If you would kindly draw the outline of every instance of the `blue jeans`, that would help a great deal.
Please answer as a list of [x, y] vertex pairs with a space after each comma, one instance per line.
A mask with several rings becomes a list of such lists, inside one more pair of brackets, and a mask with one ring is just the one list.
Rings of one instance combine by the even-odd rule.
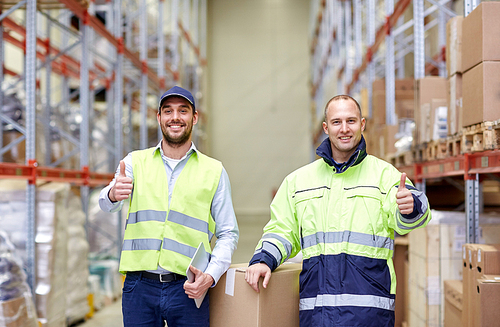
[[196, 308], [194, 300], [188, 297], [183, 288], [185, 280], [178, 280], [164, 283], [136, 275], [127, 274], [126, 278], [124, 282], [122, 300], [122, 310], [124, 327], [137, 327], [141, 326], [156, 327], [164, 327], [166, 320], [168, 327], [209, 327], [209, 296], [207, 294], [200, 308]]

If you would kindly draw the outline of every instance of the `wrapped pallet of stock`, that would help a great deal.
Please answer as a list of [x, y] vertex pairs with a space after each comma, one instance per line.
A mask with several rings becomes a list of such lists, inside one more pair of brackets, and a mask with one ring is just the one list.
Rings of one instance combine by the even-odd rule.
[[30, 289], [26, 282], [26, 276], [22, 267], [22, 261], [16, 254], [16, 248], [10, 241], [6, 232], [0, 229], [0, 327], [34, 327], [38, 326], [36, 311], [33, 302]]

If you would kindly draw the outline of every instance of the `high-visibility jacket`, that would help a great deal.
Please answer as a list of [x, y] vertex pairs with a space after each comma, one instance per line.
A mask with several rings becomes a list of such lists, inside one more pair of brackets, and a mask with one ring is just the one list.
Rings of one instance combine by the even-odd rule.
[[202, 241], [207, 253], [211, 253], [210, 241], [214, 234], [215, 228], [215, 222], [211, 214], [211, 203], [218, 186], [222, 170], [222, 163], [198, 152], [192, 154], [178, 177], [171, 195], [169, 207], [169, 195], [167, 175], [160, 152], [152, 148], [132, 152], [132, 161], [134, 181], [120, 261], [120, 271], [123, 273], [127, 271], [156, 270], [159, 266], [169, 271], [185, 275], [186, 270], [198, 246]]
[[[255, 258], [270, 265], [272, 269], [302, 251], [303, 267], [300, 277], [300, 326], [393, 326], [396, 284], [396, 278], [392, 260], [394, 247], [394, 231], [404, 235], [414, 228], [425, 226], [431, 218], [426, 198], [407, 181], [407, 187], [425, 201], [416, 200], [422, 213], [413, 218], [406, 218], [399, 213], [396, 201], [396, 195], [400, 181], [401, 173], [391, 165], [366, 153], [363, 138], [357, 151], [345, 165], [331, 164], [332, 158], [320, 159], [293, 172], [284, 179], [271, 204], [271, 219], [264, 229], [264, 234], [257, 247], [251, 264], [256, 263]], [[322, 148], [331, 146], [327, 138]]]

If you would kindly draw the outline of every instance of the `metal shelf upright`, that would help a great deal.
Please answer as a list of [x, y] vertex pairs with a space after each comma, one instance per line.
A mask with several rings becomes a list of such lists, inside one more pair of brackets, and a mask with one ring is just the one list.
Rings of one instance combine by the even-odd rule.
[[[148, 126], [148, 112], [155, 111], [158, 97], [166, 88], [179, 83], [192, 90], [203, 110], [203, 97], [202, 68], [206, 63], [206, 0], [130, 0], [97, 1], [61, 0], [23, 0], [16, 3], [0, 3], [0, 61], [4, 67], [0, 74], [0, 109], [5, 100], [5, 92], [15, 92], [20, 96], [25, 107], [25, 122], [13, 120], [0, 111], [0, 124], [2, 128], [0, 135], [0, 178], [21, 178], [27, 181], [26, 199], [28, 224], [27, 261], [28, 282], [32, 288], [35, 280], [35, 202], [36, 180], [68, 182], [81, 187], [82, 205], [88, 221], [88, 206], [91, 187], [102, 186], [109, 182], [120, 159], [128, 152], [139, 147], [148, 147], [148, 130], [157, 126]], [[23, 71], [17, 72], [5, 67], [5, 42], [26, 52]], [[26, 140], [25, 163], [4, 163], [4, 155]], [[106, 124], [97, 124], [103, 114], [97, 108], [96, 96], [101, 90], [106, 90]], [[20, 136], [5, 146], [2, 127], [8, 123]], [[55, 134], [67, 143], [62, 149], [62, 155], [55, 159], [52, 149]], [[133, 137], [133, 113], [140, 108], [141, 119], [138, 138]], [[42, 140], [36, 137], [37, 123], [42, 129]], [[151, 44], [156, 45], [156, 56], [151, 57]], [[179, 17], [180, 1], [183, 6], [184, 18]], [[56, 90], [62, 93], [57, 101], [53, 95]], [[36, 152], [43, 140], [45, 151]], [[98, 12], [106, 18], [106, 24], [101, 22]], [[70, 17], [77, 17], [80, 26], [74, 26], [75, 20]], [[71, 161], [79, 154], [79, 162]], [[134, 144], [134, 139], [140, 139], [140, 144]], [[26, 13], [23, 19], [19, 13]], [[137, 38], [137, 24], [140, 34]]]

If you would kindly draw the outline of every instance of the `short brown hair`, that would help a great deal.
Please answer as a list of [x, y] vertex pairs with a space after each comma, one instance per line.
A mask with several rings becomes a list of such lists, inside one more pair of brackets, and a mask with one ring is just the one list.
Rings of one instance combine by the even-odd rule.
[[325, 123], [327, 120], [326, 118], [328, 107], [330, 103], [335, 101], [346, 100], [346, 101], [351, 100], [355, 103], [358, 109], [360, 114], [360, 118], [362, 118], [362, 113], [361, 108], [358, 102], [352, 97], [348, 95], [342, 95], [337, 95], [330, 99], [327, 103], [324, 110], [324, 119]]

